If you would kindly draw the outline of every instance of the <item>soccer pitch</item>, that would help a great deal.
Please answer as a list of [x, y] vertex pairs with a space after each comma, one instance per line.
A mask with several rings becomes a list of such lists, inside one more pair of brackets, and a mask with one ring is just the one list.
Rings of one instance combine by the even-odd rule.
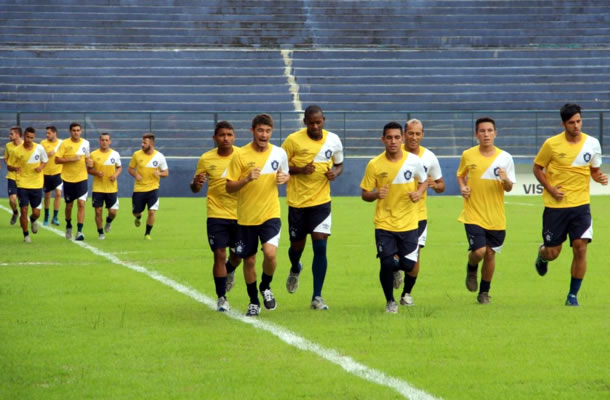
[[[477, 305], [476, 294], [467, 291], [464, 284], [467, 247], [463, 225], [456, 221], [462, 205], [461, 197], [429, 197], [428, 244], [422, 251], [422, 269], [413, 293], [415, 307], [401, 307], [396, 315], [384, 313], [385, 303], [379, 282], [372, 220], [375, 204], [348, 197], [333, 198], [333, 232], [328, 245], [329, 265], [323, 295], [330, 307], [329, 311], [310, 311], [312, 254], [309, 238], [298, 292], [289, 295], [284, 286], [288, 271], [287, 205], [282, 200], [283, 226], [276, 275], [271, 285], [279, 306], [274, 312], [263, 311], [255, 324], [235, 315], [245, 313], [248, 301], [240, 266], [236, 275], [236, 285], [228, 295], [234, 317], [212, 310], [216, 298], [212, 276], [212, 255], [205, 236], [205, 198], [162, 198], [151, 242], [143, 240], [143, 228], [134, 228], [129, 198], [122, 198], [118, 217], [105, 241], [98, 241], [89, 200], [85, 226], [85, 247], [43, 228], [25, 245], [18, 225], [8, 226], [7, 199], [0, 200], [0, 399], [130, 398], [163, 399], [393, 399], [415, 398], [472, 399], [606, 399], [610, 397], [610, 347], [608, 337], [610, 329], [610, 277], [607, 260], [610, 225], [602, 210], [610, 208], [610, 197], [594, 196], [591, 204], [594, 221], [594, 240], [588, 251], [588, 271], [579, 295], [580, 307], [563, 306], [568, 291], [571, 250], [567, 244], [544, 278], [538, 276], [533, 265], [540, 238], [543, 205], [539, 197], [507, 197], [507, 239], [499, 256], [490, 293], [492, 305]], [[277, 336], [296, 334], [295, 346]], [[261, 254], [257, 263], [260, 278]]]

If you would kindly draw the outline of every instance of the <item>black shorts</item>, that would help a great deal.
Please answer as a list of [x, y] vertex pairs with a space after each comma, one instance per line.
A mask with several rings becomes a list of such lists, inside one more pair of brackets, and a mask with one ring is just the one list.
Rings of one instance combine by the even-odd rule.
[[107, 209], [119, 209], [119, 204], [118, 193], [110, 193], [92, 192], [92, 204], [94, 208], [103, 207], [105, 203]]
[[149, 210], [157, 210], [159, 206], [159, 202], [158, 189], [150, 191], [146, 192], [134, 192], [132, 195], [132, 210], [133, 214], [139, 214], [144, 211], [147, 206]]
[[18, 189], [15, 181], [16, 180], [7, 178], [7, 192], [8, 196], [14, 195], [18, 195]]
[[31, 206], [32, 209], [37, 208], [41, 208], [42, 202], [42, 189], [32, 189], [18, 188], [17, 194], [20, 208]]
[[427, 236], [427, 220], [420, 220], [418, 223], [418, 243], [419, 247], [425, 247]]
[[279, 244], [281, 229], [281, 220], [278, 218], [272, 218], [259, 225], [250, 226], [238, 225], [237, 232], [236, 254], [243, 259], [256, 254], [259, 240], [261, 244], [269, 243], [277, 247]]
[[471, 224], [464, 224], [469, 245], [468, 251], [472, 251], [488, 246], [497, 253], [501, 251], [506, 234], [506, 230], [488, 230], [477, 225]]
[[61, 187], [60, 187], [62, 183], [61, 174], [57, 174], [55, 175], [44, 175], [44, 183], [43, 187], [44, 193], [52, 192], [54, 190], [59, 188], [61, 191]]
[[551, 208], [545, 207], [543, 215], [543, 229], [542, 233], [544, 245], [550, 247], [557, 246], [563, 243], [569, 234], [571, 247], [572, 241], [576, 239], [585, 239], [591, 242], [593, 233], [592, 226], [592, 220], [589, 203], [581, 206], [566, 208]]
[[385, 257], [392, 257], [397, 254], [400, 258], [406, 258], [415, 262], [417, 261], [418, 245], [418, 229], [414, 229], [409, 231], [399, 232], [394, 232], [381, 229], [375, 229], [375, 238], [377, 249], [377, 257], [382, 259]]
[[314, 206], [301, 208], [289, 207], [288, 218], [289, 223], [290, 241], [299, 241], [305, 239], [307, 235], [316, 232], [331, 235], [331, 202], [326, 203]]
[[238, 230], [237, 220], [220, 218], [207, 218], [207, 232], [208, 242], [212, 251], [222, 248], [226, 249], [228, 246], [231, 250], [235, 251], [237, 239], [237, 228]]
[[81, 200], [86, 201], [88, 194], [88, 180], [84, 180], [79, 182], [64, 182], [64, 198], [66, 203], [70, 203], [76, 200]]

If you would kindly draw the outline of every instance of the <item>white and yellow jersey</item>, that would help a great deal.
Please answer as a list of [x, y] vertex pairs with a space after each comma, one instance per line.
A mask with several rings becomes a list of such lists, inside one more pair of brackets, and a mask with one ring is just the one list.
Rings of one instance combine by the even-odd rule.
[[321, 140], [314, 140], [308, 136], [306, 127], [289, 135], [281, 146], [286, 151], [290, 166], [302, 167], [312, 162], [315, 168], [313, 174], [297, 174], [293, 175], [287, 185], [286, 191], [288, 204], [292, 207], [303, 208], [326, 203], [330, 201], [330, 184], [325, 174], [335, 164], [343, 164], [343, 147], [339, 136], [323, 129]]
[[589, 188], [590, 184], [590, 167], [599, 168], [602, 163], [602, 154], [599, 140], [582, 132], [582, 139], [577, 143], [567, 142], [565, 131], [546, 140], [535, 158], [534, 163], [544, 168], [547, 180], [553, 186], [560, 186], [565, 195], [561, 201], [556, 200], [544, 189], [543, 194], [544, 207], [557, 208], [566, 208], [589, 204], [590, 200]]
[[417, 190], [419, 183], [425, 182], [427, 178], [421, 159], [417, 156], [403, 150], [401, 160], [393, 162], [387, 159], [385, 152], [374, 158], [367, 165], [364, 176], [360, 184], [361, 188], [367, 191], [380, 190], [383, 186], [388, 185], [389, 191], [386, 198], [377, 200], [374, 224], [376, 228], [394, 232], [403, 232], [418, 229], [418, 205], [410, 200], [409, 193]]
[[78, 142], [74, 142], [70, 139], [63, 140], [59, 147], [55, 156], [60, 158], [67, 157], [73, 157], [77, 155], [81, 156], [79, 161], [66, 163], [62, 164], [61, 177], [63, 181], [72, 183], [76, 182], [80, 182], [88, 179], [86, 163], [86, 158], [90, 157], [90, 146], [88, 141], [82, 138], [80, 138]]
[[129, 167], [135, 169], [136, 171], [142, 178], [141, 180], [136, 180], [134, 186], [134, 192], [148, 192], [159, 188], [160, 184], [160, 177], [154, 175], [155, 171], [164, 171], [168, 169], [167, 163], [163, 154], [155, 150], [149, 155], [142, 150], [137, 150], [133, 155], [130, 162]]
[[506, 230], [506, 223], [504, 201], [504, 186], [498, 175], [498, 168], [505, 169], [508, 178], [512, 183], [516, 183], [515, 171], [512, 156], [508, 153], [496, 147], [494, 155], [489, 157], [483, 156], [480, 152], [478, 145], [463, 152], [457, 172], [457, 176], [466, 177], [467, 184], [471, 189], [471, 193], [468, 199], [464, 199], [464, 207], [458, 219], [461, 223], [478, 225], [488, 230]]
[[228, 167], [233, 156], [238, 151], [238, 147], [233, 147], [233, 153], [227, 156], [220, 156], [216, 148], [202, 154], [198, 162], [195, 176], [203, 173], [207, 174], [208, 183], [207, 198], [207, 217], [229, 219], [237, 219], [237, 193], [228, 193], [226, 190], [226, 178], [228, 171]]
[[28, 189], [42, 189], [44, 182], [44, 178], [42, 170], [38, 173], [35, 169], [39, 167], [43, 163], [49, 162], [48, 161], [47, 153], [41, 145], [34, 143], [31, 149], [26, 149], [22, 143], [21, 145], [16, 147], [12, 155], [14, 163], [13, 167], [19, 167], [20, 171], [16, 175], [17, 188]]
[[[440, 165], [438, 159], [433, 152], [428, 149], [424, 147], [420, 146], [420, 150], [418, 156], [422, 161], [423, 165], [428, 177], [430, 177], [435, 181], [442, 178], [442, 173]], [[419, 221], [426, 220], [427, 218], [427, 191], [425, 191], [421, 199], [417, 203], [419, 211]]]
[[103, 153], [100, 149], [91, 152], [91, 158], [93, 161], [93, 168], [97, 171], [102, 171], [105, 175], [101, 177], [94, 175], [93, 180], [92, 192], [107, 193], [114, 193], [118, 192], [118, 185], [117, 180], [112, 181], [108, 178], [115, 174], [118, 167], [121, 167], [121, 161], [119, 153], [111, 149]]
[[238, 181], [246, 177], [253, 168], [260, 167], [261, 171], [259, 178], [251, 181], [242, 187], [238, 192], [237, 210], [238, 224], [251, 226], [260, 224], [272, 218], [280, 218], [280, 207], [276, 177], [278, 172], [289, 173], [288, 159], [285, 151], [280, 147], [269, 144], [267, 149], [263, 152], [256, 151], [250, 143], [235, 153], [230, 163], [226, 179], [232, 181]]
[[62, 142], [62, 139], [56, 139], [53, 143], [46, 139], [45, 139], [40, 143], [47, 153], [55, 152], [52, 156], [48, 157], [49, 161], [43, 169], [44, 175], [56, 175], [62, 173], [62, 164], [56, 164], [55, 161], [56, 154]]

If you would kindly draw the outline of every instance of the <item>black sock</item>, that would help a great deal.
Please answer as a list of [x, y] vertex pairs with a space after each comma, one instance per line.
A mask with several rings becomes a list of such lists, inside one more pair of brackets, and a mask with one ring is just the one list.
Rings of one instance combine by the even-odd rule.
[[402, 295], [404, 296], [407, 293], [411, 293], [417, 279], [417, 277], [413, 277], [407, 274], [405, 274], [404, 279], [404, 286]]
[[106, 223], [111, 223], [113, 220], [114, 219], [109, 216], [107, 216], [106, 221]]
[[71, 219], [66, 219], [66, 227], [67, 229], [71, 229], [72, 228]]
[[387, 268], [381, 267], [379, 275], [380, 282], [387, 302], [388, 301], [394, 301], [393, 292], [393, 268]]
[[146, 233], [144, 234], [149, 235], [153, 227], [152, 225], [148, 225], [147, 223], [146, 228]]
[[100, 228], [96, 230], [99, 232], [97, 233], [101, 235], [102, 233], [103, 235], [103, 230], [104, 229]]
[[58, 214], [58, 210], [54, 210], [53, 214], [53, 218], [57, 218]]
[[32, 223], [36, 221], [38, 217], [36, 217], [33, 215], [32, 214], [29, 218], [30, 222]]
[[294, 250], [290, 247], [288, 253], [289, 254], [289, 258], [291, 263], [291, 272], [295, 273], [299, 273], [300, 271], [299, 263], [303, 250], [298, 251]]
[[13, 210], [13, 215], [18, 215], [18, 210]]
[[230, 259], [227, 259], [225, 264], [227, 273], [231, 273], [236, 270], [237, 266], [233, 266], [229, 260]]
[[215, 286], [217, 297], [221, 297], [225, 296], [226, 292], [226, 280], [227, 280], [226, 276], [224, 277], [214, 277]]
[[23, 232], [23, 236], [25, 237], [29, 235], [29, 230], [28, 232], [27, 230]]
[[259, 287], [259, 289], [261, 293], [265, 290], [270, 288], [270, 284], [273, 278], [273, 276], [271, 275], [267, 275], [267, 274], [263, 272], [262, 274], [261, 283]]
[[257, 283], [255, 280], [254, 282], [247, 284], [247, 289], [248, 295], [250, 299], [250, 303], [260, 305], [259, 299], [258, 296]]
[[48, 221], [49, 217], [49, 210], [50, 209], [46, 208], [44, 210], [44, 220], [47, 221]]
[[469, 272], [473, 272], [477, 271], [478, 267], [478, 265], [472, 265], [469, 263], [467, 263], [467, 268]]
[[489, 281], [481, 280], [480, 282], [480, 286], [479, 293], [485, 292], [489, 292], [491, 282]]
[[82, 232], [82, 229], [84, 224], [82, 223], [77, 223], [77, 232]]

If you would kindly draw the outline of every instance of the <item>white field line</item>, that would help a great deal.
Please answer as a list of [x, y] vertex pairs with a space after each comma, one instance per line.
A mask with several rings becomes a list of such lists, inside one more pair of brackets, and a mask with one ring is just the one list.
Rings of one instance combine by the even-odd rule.
[[52, 262], [21, 262], [19, 263], [0, 263], [0, 266], [12, 266], [10, 267], [17, 266], [30, 266], [51, 265], [61, 265], [60, 263]]
[[[435, 400], [439, 399], [422, 390], [415, 388], [406, 381], [387, 375], [380, 371], [369, 367], [354, 360], [350, 357], [342, 354], [333, 349], [324, 347], [308, 340], [278, 325], [258, 318], [248, 317], [234, 311], [224, 312], [226, 316], [270, 333], [277, 337], [284, 342], [301, 350], [311, 352], [324, 359], [341, 367], [348, 372], [367, 381], [381, 385], [395, 390], [406, 398], [413, 400]], [[88, 250], [94, 254], [105, 258], [115, 264], [143, 274], [199, 302], [216, 311], [216, 301], [192, 288], [171, 279], [159, 273], [136, 264], [124, 261], [112, 254], [103, 251], [82, 241], [71, 241], [76, 245]], [[40, 226], [40, 228], [48, 230], [64, 238], [64, 232], [49, 226]], [[0, 208], [10, 213], [9, 209], [0, 204]]]

